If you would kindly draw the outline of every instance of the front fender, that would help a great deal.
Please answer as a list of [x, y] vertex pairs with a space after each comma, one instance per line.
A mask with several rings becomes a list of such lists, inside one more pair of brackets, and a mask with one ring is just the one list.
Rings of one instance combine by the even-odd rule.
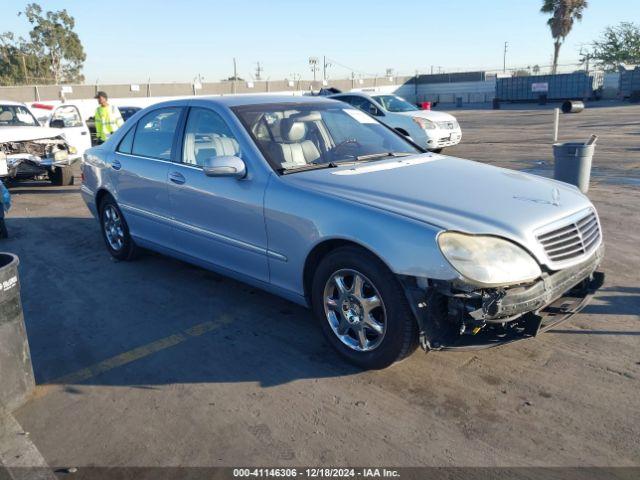
[[333, 240], [344, 240], [358, 244], [376, 254], [395, 274], [444, 280], [452, 280], [459, 277], [440, 252], [435, 238], [441, 228], [383, 210], [317, 192], [306, 191], [276, 177], [270, 184], [265, 197], [265, 220], [269, 244], [271, 283], [277, 286], [304, 295], [303, 279], [305, 262], [310, 252], [322, 242]]

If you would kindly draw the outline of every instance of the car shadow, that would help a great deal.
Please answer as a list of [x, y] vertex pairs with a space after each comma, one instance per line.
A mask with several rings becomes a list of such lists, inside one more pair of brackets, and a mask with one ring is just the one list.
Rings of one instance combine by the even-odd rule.
[[[0, 249], [19, 255], [22, 302], [37, 384], [63, 385], [73, 390], [73, 385], [103, 385], [145, 388], [175, 383], [256, 382], [265, 387], [287, 383], [301, 379], [338, 377], [357, 374], [360, 370], [344, 362], [326, 342], [310, 311], [278, 297], [225, 277], [174, 259], [148, 252], [134, 262], [116, 262], [107, 253], [96, 222], [91, 218], [46, 217], [7, 219], [10, 239], [0, 241]], [[602, 304], [588, 306], [586, 312], [619, 315], [635, 315], [640, 308], [640, 295], [630, 287], [607, 287], [596, 297]]]
[[345, 363], [325, 341], [309, 310], [247, 285], [173, 259], [149, 252], [132, 262], [115, 262], [107, 253], [96, 222], [91, 218], [7, 218], [10, 239], [0, 241], [0, 250], [16, 253], [19, 257], [22, 302], [37, 384], [149, 386], [176, 383], [257, 382], [265, 387], [307, 378], [333, 377], [356, 374], [359, 370]]

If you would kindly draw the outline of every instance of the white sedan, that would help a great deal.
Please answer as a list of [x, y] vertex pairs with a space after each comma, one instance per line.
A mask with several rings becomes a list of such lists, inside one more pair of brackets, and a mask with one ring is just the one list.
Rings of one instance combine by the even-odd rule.
[[420, 146], [434, 152], [439, 152], [444, 148], [458, 144], [461, 140], [462, 136], [460, 127], [455, 117], [448, 113], [429, 110], [421, 110], [401, 97], [391, 94], [377, 94], [369, 95], [359, 92], [349, 92], [329, 96], [331, 98], [343, 101], [374, 116], [381, 122], [407, 136]]

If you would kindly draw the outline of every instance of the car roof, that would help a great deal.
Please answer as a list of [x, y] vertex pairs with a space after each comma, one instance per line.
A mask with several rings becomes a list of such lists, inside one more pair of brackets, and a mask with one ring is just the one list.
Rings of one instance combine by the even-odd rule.
[[397, 96], [393, 93], [375, 92], [349, 91], [351, 92], [345, 92], [338, 94], [328, 96], [328, 98], [338, 98], [346, 96], [356, 96], [365, 98], [371, 100], [375, 100], [374, 97], [385, 95], [383, 96]]
[[232, 95], [226, 96], [200, 96], [189, 99], [204, 100], [229, 107], [243, 106], [248, 105], [271, 104], [289, 103], [293, 104], [306, 103], [311, 103], [315, 102], [320, 103], [327, 101], [327, 97], [291, 95]]
[[0, 99], [0, 105], [4, 105], [21, 106], [26, 106], [24, 103], [20, 102], [12, 101], [8, 100], [4, 100]]

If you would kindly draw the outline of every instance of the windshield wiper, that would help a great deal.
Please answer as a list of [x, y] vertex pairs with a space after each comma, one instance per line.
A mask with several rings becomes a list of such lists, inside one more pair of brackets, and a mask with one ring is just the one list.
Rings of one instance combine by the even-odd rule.
[[403, 157], [412, 155], [411, 153], [401, 152], [383, 152], [379, 153], [371, 154], [357, 156], [356, 159], [358, 161], [370, 161], [383, 158], [390, 157]]
[[297, 167], [293, 168], [282, 168], [278, 171], [283, 175], [305, 171], [328, 168], [335, 168], [339, 166], [334, 162], [329, 162], [327, 163], [311, 163]]

